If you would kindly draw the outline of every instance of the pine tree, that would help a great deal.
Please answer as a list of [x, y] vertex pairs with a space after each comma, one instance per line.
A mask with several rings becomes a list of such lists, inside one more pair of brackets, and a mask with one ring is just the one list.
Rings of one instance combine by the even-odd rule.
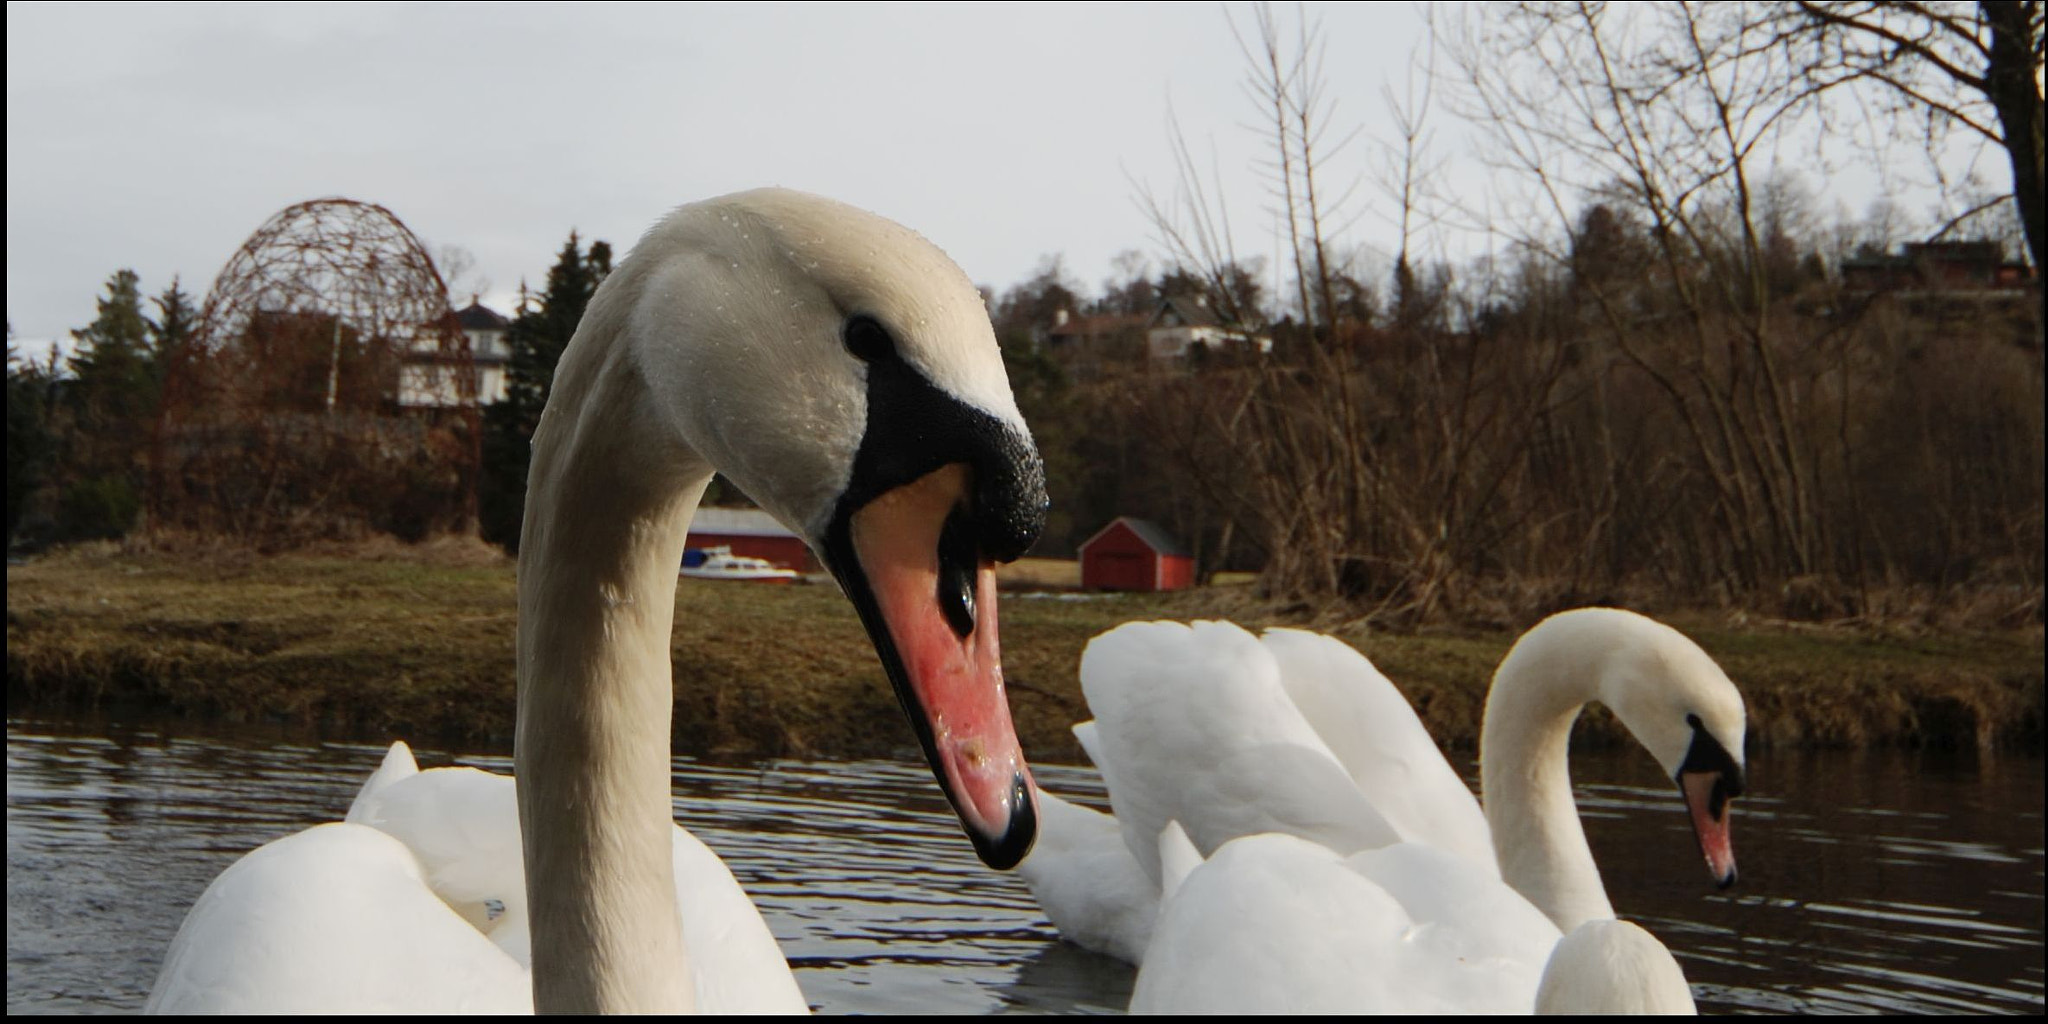
[[68, 362], [74, 377], [63, 398], [70, 420], [58, 474], [62, 490], [60, 519], [65, 537], [79, 539], [122, 536], [130, 529], [140, 508], [141, 487], [149, 435], [158, 403], [161, 381], [151, 334], [154, 327], [143, 314], [138, 274], [123, 268], [109, 279], [92, 325], [72, 331], [79, 348]]
[[164, 372], [196, 330], [198, 311], [193, 304], [191, 295], [182, 290], [180, 280], [175, 276], [172, 284], [151, 300], [158, 310], [158, 317], [148, 321], [152, 367], [160, 389]]
[[10, 546], [21, 523], [30, 497], [43, 484], [53, 446], [47, 414], [51, 383], [49, 374], [29, 360], [21, 359], [14, 347], [10, 323], [8, 331], [7, 364], [6, 432], [7, 464], [6, 498], [7, 536]]
[[505, 340], [510, 351], [506, 398], [485, 409], [481, 476], [479, 483], [479, 528], [482, 538], [516, 553], [522, 521], [531, 439], [549, 395], [555, 368], [596, 290], [611, 269], [611, 248], [605, 241], [592, 242], [587, 253], [580, 249], [577, 234], [573, 230], [549, 273], [547, 288], [534, 306], [525, 303], [507, 331]]

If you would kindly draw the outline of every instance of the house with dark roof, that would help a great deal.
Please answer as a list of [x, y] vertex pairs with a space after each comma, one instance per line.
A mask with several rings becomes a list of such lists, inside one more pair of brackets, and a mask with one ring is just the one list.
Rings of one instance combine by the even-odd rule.
[[[473, 299], [469, 306], [449, 314], [455, 328], [461, 332], [468, 342], [470, 370], [474, 375], [476, 405], [487, 406], [505, 398], [510, 352], [505, 337], [511, 321]], [[461, 405], [459, 381], [454, 375], [462, 370], [460, 357], [424, 348], [406, 353], [401, 364], [398, 399], [401, 406], [411, 408], [445, 408]]]
[[1963, 292], [2022, 291], [2032, 285], [2033, 271], [2023, 262], [2006, 259], [2000, 245], [1994, 241], [1947, 241], [1904, 244], [1897, 254], [1876, 253], [1847, 258], [1840, 263], [1843, 288], [1853, 292], [1950, 293]]
[[1144, 359], [1146, 316], [1117, 314], [1077, 314], [1066, 308], [1056, 310], [1051, 321], [1032, 328], [1033, 341], [1038, 350], [1055, 359], [1075, 378], [1084, 379], [1100, 375], [1109, 365], [1135, 363]]
[[1195, 585], [1195, 568], [1192, 553], [1162, 527], [1147, 520], [1126, 516], [1117, 518], [1079, 546], [1082, 586], [1087, 589], [1143, 591], [1147, 592], [1184, 589]]
[[1042, 347], [1052, 352], [1069, 351], [1085, 348], [1096, 349], [1141, 335], [1148, 325], [1146, 316], [1114, 314], [1077, 315], [1062, 307], [1055, 312], [1053, 322], [1041, 329], [1039, 341]]
[[1163, 298], [1146, 327], [1148, 356], [1155, 361], [1184, 359], [1198, 349], [1213, 352], [1229, 347], [1250, 347], [1262, 354], [1270, 353], [1272, 346], [1271, 338], [1238, 324], [1228, 323], [1209, 305], [1204, 295], [1171, 295]]

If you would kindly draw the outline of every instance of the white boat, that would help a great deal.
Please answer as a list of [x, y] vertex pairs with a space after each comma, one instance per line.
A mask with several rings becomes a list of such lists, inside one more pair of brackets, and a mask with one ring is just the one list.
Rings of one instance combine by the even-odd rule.
[[728, 546], [686, 549], [679, 575], [689, 578], [757, 582], [788, 582], [800, 576], [796, 571], [778, 567], [764, 559], [750, 556], [734, 555]]

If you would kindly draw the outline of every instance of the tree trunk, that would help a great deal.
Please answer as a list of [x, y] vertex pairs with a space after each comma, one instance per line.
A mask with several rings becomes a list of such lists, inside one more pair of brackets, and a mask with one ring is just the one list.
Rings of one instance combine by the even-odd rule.
[[2044, 238], [2048, 238], [2044, 224], [2044, 147], [2043, 99], [2036, 75], [2032, 14], [2038, 3], [2013, 0], [1985, 0], [1980, 5], [1992, 36], [1984, 87], [1997, 112], [2012, 168], [2014, 192], [2037, 276], [2044, 264]]

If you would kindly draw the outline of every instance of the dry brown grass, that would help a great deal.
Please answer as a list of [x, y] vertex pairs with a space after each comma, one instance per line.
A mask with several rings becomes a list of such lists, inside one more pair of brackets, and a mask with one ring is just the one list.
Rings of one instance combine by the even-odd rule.
[[[511, 736], [515, 602], [511, 562], [478, 545], [453, 540], [413, 546], [373, 542], [271, 557], [227, 548], [145, 549], [105, 544], [74, 547], [8, 570], [8, 682], [10, 710], [116, 708], [205, 718], [271, 722], [363, 739], [444, 739], [504, 746]], [[1663, 614], [1718, 658], [1748, 696], [1753, 736], [1766, 745], [2041, 743], [2042, 631], [1963, 632], [1798, 623], [1701, 612]], [[771, 587], [680, 581], [677, 598], [674, 736], [680, 750], [854, 756], [905, 752], [914, 743], [850, 607], [831, 585]], [[1261, 604], [1246, 586], [1158, 595], [1007, 594], [1001, 606], [1005, 666], [1020, 737], [1039, 760], [1070, 761], [1081, 755], [1067, 728], [1087, 715], [1074, 673], [1088, 638], [1129, 619], [1231, 618], [1247, 626], [1307, 625], [1337, 634], [1365, 652], [1403, 689], [1440, 743], [1468, 749], [1475, 742], [1486, 683], [1517, 628], [1389, 634], [1339, 616]], [[1596, 712], [1583, 730], [1591, 737], [1613, 736], [1612, 724]]]
[[1080, 569], [1077, 559], [1024, 558], [996, 568], [998, 583], [1004, 590], [1061, 589], [1078, 589], [1080, 585]]

